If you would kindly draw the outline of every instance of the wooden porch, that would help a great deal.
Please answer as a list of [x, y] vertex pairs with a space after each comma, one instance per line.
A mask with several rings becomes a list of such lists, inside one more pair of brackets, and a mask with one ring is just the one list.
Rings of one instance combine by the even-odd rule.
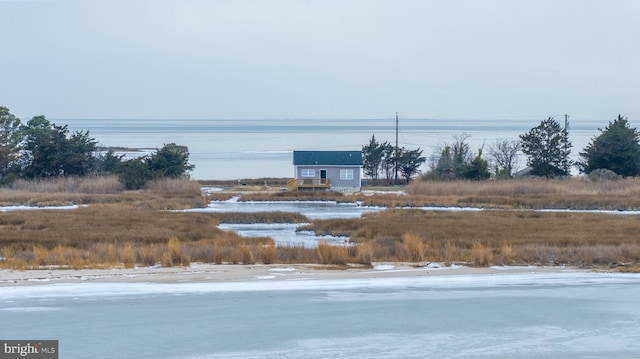
[[288, 180], [287, 185], [287, 190], [290, 191], [309, 190], [313, 191], [318, 190], [329, 190], [331, 187], [331, 182], [329, 178], [315, 179], [299, 179], [293, 178]]

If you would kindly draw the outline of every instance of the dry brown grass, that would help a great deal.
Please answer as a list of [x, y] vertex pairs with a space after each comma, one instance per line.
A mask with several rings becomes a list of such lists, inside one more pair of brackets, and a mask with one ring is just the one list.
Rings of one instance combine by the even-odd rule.
[[[584, 266], [607, 266], [619, 263], [640, 263], [640, 218], [636, 216], [592, 213], [561, 213], [522, 211], [499, 211], [455, 212], [396, 209], [364, 215], [362, 219], [340, 220], [316, 220], [305, 228], [325, 234], [350, 235], [353, 242], [365, 245], [363, 263], [373, 260], [395, 260], [457, 262], [471, 263], [478, 266], [497, 264], [562, 264]], [[416, 243], [422, 243], [421, 249]]]
[[173, 194], [190, 194], [201, 195], [201, 187], [199, 182], [191, 180], [187, 178], [162, 178], [146, 182], [144, 188], [145, 190], [153, 192], [160, 192], [166, 194], [170, 193]]
[[150, 265], [161, 264], [165, 266], [187, 265], [192, 261], [211, 262], [232, 262], [253, 263], [263, 255], [266, 261], [272, 261], [276, 255], [260, 249], [266, 246], [274, 247], [271, 238], [243, 238], [232, 232], [221, 231], [217, 227], [218, 221], [212, 214], [200, 213], [170, 212], [106, 205], [65, 211], [61, 210], [18, 211], [0, 213], [0, 252], [5, 259], [0, 261], [0, 267], [17, 268], [59, 266], [79, 268], [88, 267], [123, 266], [128, 268], [138, 265]]
[[310, 248], [301, 245], [297, 246], [276, 246], [276, 258], [275, 263], [284, 263], [288, 264], [297, 263], [319, 263], [319, 260], [317, 250], [314, 248]]
[[0, 188], [0, 206], [19, 205], [45, 207], [50, 206], [100, 204], [113, 204], [135, 208], [164, 209], [182, 209], [206, 206], [208, 202], [201, 192], [198, 182], [185, 179], [168, 179], [148, 182], [146, 189], [138, 191], [123, 191], [115, 176], [96, 176], [98, 177], [75, 178], [71, 177], [29, 181], [18, 180], [9, 188]]
[[276, 211], [271, 212], [231, 212], [217, 213], [211, 214], [221, 223], [299, 223], [306, 223], [311, 221], [305, 216], [299, 213], [295, 213]]
[[122, 191], [124, 187], [119, 182], [117, 176], [108, 176], [69, 177], [60, 177], [38, 180], [27, 180], [19, 179], [12, 183], [10, 189], [17, 191], [44, 193], [50, 193], [59, 192], [97, 194], [114, 193], [118, 193]]
[[[271, 238], [246, 238], [217, 229], [218, 222], [241, 223], [302, 223], [310, 220], [301, 215], [278, 212], [256, 213], [193, 213], [157, 211], [168, 208], [186, 208], [205, 204], [199, 187], [189, 180], [152, 182], [145, 190], [101, 194], [99, 179], [90, 186], [69, 180], [52, 183], [18, 183], [16, 189], [1, 189], [1, 203], [22, 204], [64, 203], [91, 204], [86, 208], [66, 211], [54, 210], [0, 212], [0, 267], [21, 269], [67, 267], [71, 268], [124, 267], [160, 265], [167, 266], [187, 265], [192, 262], [221, 263], [322, 263], [339, 266], [349, 263], [370, 264], [375, 261], [462, 262], [477, 266], [504, 264], [568, 265], [587, 267], [619, 267], [631, 272], [640, 267], [640, 218], [634, 215], [506, 210], [467, 212], [428, 211], [413, 209], [393, 209], [364, 215], [361, 219], [316, 220], [299, 230], [312, 230], [319, 234], [350, 236], [353, 246], [337, 246], [321, 243], [316, 249], [297, 246], [275, 246]], [[561, 181], [533, 180], [526, 181], [421, 183], [409, 186], [409, 195], [345, 196], [341, 194], [331, 194], [336, 201], [359, 199], [390, 206], [469, 205], [502, 208], [592, 208], [634, 208], [640, 189], [640, 180], [593, 182], [581, 179]], [[309, 192], [294, 195], [296, 199], [328, 199]], [[274, 193], [261, 197], [269, 200], [291, 198], [289, 194]], [[65, 191], [48, 193], [51, 188]]]
[[486, 248], [483, 244], [479, 242], [475, 242], [472, 246], [471, 252], [472, 262], [475, 266], [482, 267], [489, 266], [493, 264], [493, 252], [491, 248]]
[[321, 264], [342, 265], [346, 265], [348, 257], [348, 251], [346, 247], [342, 246], [333, 246], [328, 243], [322, 240], [318, 245], [317, 249], [319, 261]]
[[405, 233], [402, 238], [403, 243], [406, 255], [408, 261], [415, 262], [421, 262], [425, 260], [426, 255], [423, 241], [418, 234], [414, 233]]
[[[446, 182], [414, 181], [405, 189], [409, 196], [389, 199], [391, 203], [398, 202], [398, 206], [467, 206], [491, 208], [516, 209], [535, 209], [546, 208], [635, 210], [640, 209], [640, 179], [634, 178], [620, 180], [596, 181], [581, 177], [562, 180], [535, 179], [500, 181], [454, 181]], [[367, 203], [376, 203], [383, 206], [384, 197], [378, 196], [363, 200]]]

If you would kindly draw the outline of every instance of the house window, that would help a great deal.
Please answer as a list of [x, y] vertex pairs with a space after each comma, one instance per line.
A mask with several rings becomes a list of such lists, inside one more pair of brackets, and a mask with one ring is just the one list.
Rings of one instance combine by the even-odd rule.
[[315, 169], [302, 169], [301, 172], [301, 176], [304, 177], [315, 177]]
[[354, 170], [352, 169], [341, 169], [340, 172], [340, 179], [343, 180], [353, 180], [354, 178]]

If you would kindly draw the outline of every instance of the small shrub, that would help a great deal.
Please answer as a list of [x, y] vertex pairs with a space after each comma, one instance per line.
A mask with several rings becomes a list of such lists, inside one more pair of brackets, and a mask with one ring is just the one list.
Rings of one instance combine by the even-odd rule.
[[607, 181], [620, 179], [621, 177], [619, 176], [614, 172], [608, 169], [597, 169], [595, 170], [594, 170], [588, 174], [588, 178], [594, 181]]

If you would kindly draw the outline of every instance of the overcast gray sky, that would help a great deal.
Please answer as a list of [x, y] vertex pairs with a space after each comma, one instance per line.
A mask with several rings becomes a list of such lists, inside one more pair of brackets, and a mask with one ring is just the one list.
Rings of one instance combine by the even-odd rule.
[[0, 103], [22, 119], [41, 113], [50, 118], [190, 118], [194, 119], [275, 118], [387, 118], [397, 111], [407, 118], [538, 118], [567, 113], [580, 118], [611, 120], [619, 113], [640, 122], [640, 0], [361, 0], [183, 0], [177, 1], [145, 0], [0, 0]]

